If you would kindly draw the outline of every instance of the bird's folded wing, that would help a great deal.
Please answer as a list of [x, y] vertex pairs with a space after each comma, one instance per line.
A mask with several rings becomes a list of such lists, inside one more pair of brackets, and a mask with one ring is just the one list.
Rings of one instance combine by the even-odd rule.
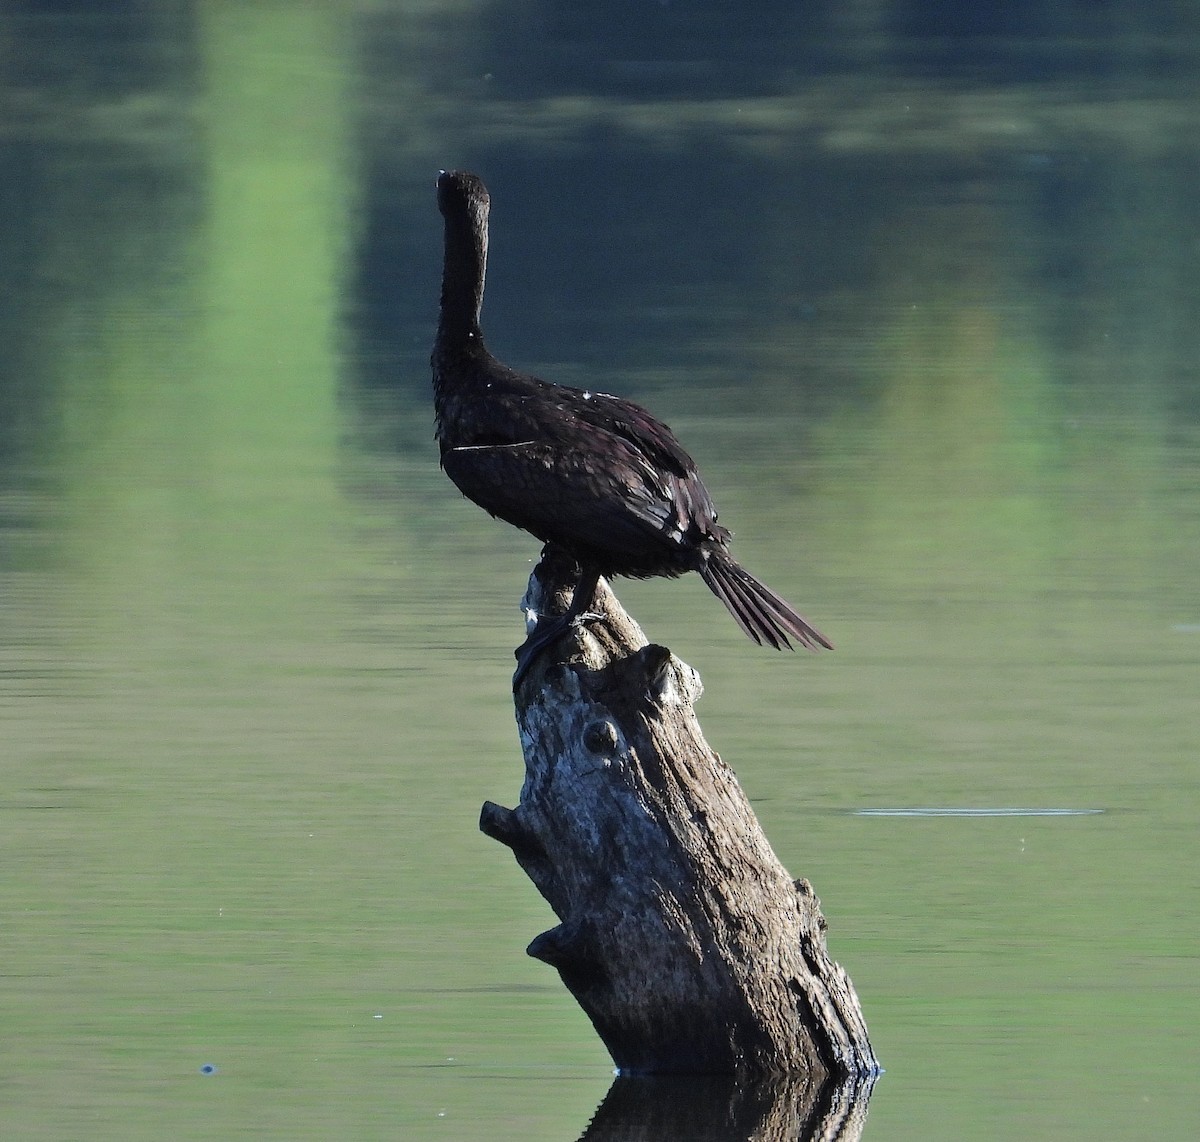
[[671, 481], [664, 481], [642, 454], [617, 437], [610, 438], [601, 450], [593, 446], [572, 450], [533, 441], [482, 444], [447, 449], [441, 458], [445, 472], [464, 494], [492, 514], [545, 540], [558, 537], [590, 547], [638, 548], [661, 544], [676, 528], [677, 505]]

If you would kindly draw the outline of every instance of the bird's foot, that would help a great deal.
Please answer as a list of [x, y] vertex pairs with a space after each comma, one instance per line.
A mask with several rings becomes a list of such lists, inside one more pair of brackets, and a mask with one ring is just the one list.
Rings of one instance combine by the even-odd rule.
[[587, 622], [602, 619], [603, 615], [597, 612], [587, 611], [574, 616], [570, 612], [554, 617], [540, 617], [524, 642], [514, 653], [517, 660], [517, 666], [513, 678], [513, 690], [517, 689], [538, 656], [567, 632]]
[[531, 608], [526, 610], [527, 625], [531, 620], [534, 624], [523, 644], [516, 650], [517, 667], [513, 680], [513, 689], [516, 690], [539, 654], [569, 630], [573, 629], [579, 622], [603, 616], [594, 614], [588, 609], [594, 600], [600, 575], [597, 571], [584, 568], [580, 572], [567, 609], [563, 614], [552, 617], [539, 614]]

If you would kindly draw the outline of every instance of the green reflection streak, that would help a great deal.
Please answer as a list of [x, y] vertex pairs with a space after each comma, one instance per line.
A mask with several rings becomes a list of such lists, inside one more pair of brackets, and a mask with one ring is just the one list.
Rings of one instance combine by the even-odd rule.
[[[1063, 382], [1061, 357], [1041, 336], [1020, 259], [1005, 247], [1003, 220], [987, 208], [973, 207], [897, 214], [888, 220], [888, 246], [881, 246], [872, 334], [873, 399], [869, 408], [846, 404], [818, 430], [816, 449], [828, 474], [813, 494], [838, 541], [829, 555], [881, 599], [909, 601], [913, 621], [972, 628], [974, 638], [1032, 637], [1061, 622], [1082, 638], [1082, 624], [1125, 621], [1163, 632], [1180, 600], [1163, 563], [1159, 539], [1171, 531], [1175, 501], [1161, 494], [1171, 462], [1162, 445], [1169, 426], [1161, 409], [1129, 409], [1129, 396], [1153, 384], [1153, 377], [1131, 377], [1123, 394], [1092, 384], [1076, 390]], [[1063, 581], [1082, 587], [1064, 599]]]
[[[256, 560], [265, 576], [282, 576], [286, 586], [301, 588], [313, 579], [314, 528], [320, 533], [330, 529], [338, 502], [332, 479], [336, 446], [336, 311], [347, 216], [347, 189], [343, 184], [343, 68], [338, 21], [326, 5], [212, 3], [203, 8], [206, 90], [208, 219], [202, 237], [201, 372], [209, 381], [204, 447], [210, 501], [204, 545], [210, 561], [234, 566]], [[247, 603], [257, 608], [270, 593], [252, 592]]]
[[322, 607], [297, 605], [328, 581], [340, 498], [335, 484], [337, 363], [336, 322], [348, 211], [340, 22], [326, 6], [212, 4], [203, 7], [200, 21], [202, 94], [193, 112], [202, 126], [197, 171], [200, 220], [169, 218], [177, 231], [150, 236], [150, 247], [126, 251], [127, 270], [95, 283], [86, 327], [67, 343], [61, 366], [66, 382], [64, 456], [74, 558], [87, 585], [75, 602], [87, 613], [80, 625], [141, 654], [174, 653], [165, 632], [174, 625], [199, 652], [205, 640], [324, 620]]

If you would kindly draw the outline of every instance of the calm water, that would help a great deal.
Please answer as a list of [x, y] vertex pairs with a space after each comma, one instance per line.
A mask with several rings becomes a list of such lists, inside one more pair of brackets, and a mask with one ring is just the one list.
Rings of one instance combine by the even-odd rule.
[[[634, 395], [668, 419], [698, 457], [745, 560], [835, 638], [835, 655], [777, 657], [748, 644], [699, 582], [618, 584], [646, 631], [701, 670], [708, 738], [736, 768], [781, 859], [816, 886], [885, 1065], [864, 1136], [875, 1139], [1192, 1138], [1200, 1128], [1200, 830], [1200, 383], [1199, 16], [1183, 3], [947, 19], [943, 5], [770, 4], [734, 15], [722, 4], [212, 3], [10, 5], [0, 20], [0, 199], [0, 1126], [6, 1137], [568, 1139], [580, 1136], [611, 1082], [608, 1057], [554, 974], [522, 950], [553, 918], [504, 850], [476, 832], [481, 801], [515, 802], [523, 773], [508, 696], [519, 597], [537, 545], [463, 502], [436, 469], [427, 378], [441, 244], [432, 186], [438, 167], [472, 166], [488, 178], [496, 205], [486, 325], [501, 356], [555, 378]], [[863, 809], [1099, 809], [1087, 815], [892, 815]]]

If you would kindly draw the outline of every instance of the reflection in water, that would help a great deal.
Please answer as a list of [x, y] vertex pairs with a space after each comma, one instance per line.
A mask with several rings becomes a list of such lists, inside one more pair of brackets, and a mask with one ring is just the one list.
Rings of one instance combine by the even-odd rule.
[[857, 1142], [865, 1126], [869, 1099], [876, 1078], [862, 1078], [841, 1083], [814, 1084], [800, 1075], [747, 1084], [729, 1076], [710, 1076], [692, 1079], [617, 1077], [580, 1142], [635, 1142], [652, 1139], [674, 1142]]

